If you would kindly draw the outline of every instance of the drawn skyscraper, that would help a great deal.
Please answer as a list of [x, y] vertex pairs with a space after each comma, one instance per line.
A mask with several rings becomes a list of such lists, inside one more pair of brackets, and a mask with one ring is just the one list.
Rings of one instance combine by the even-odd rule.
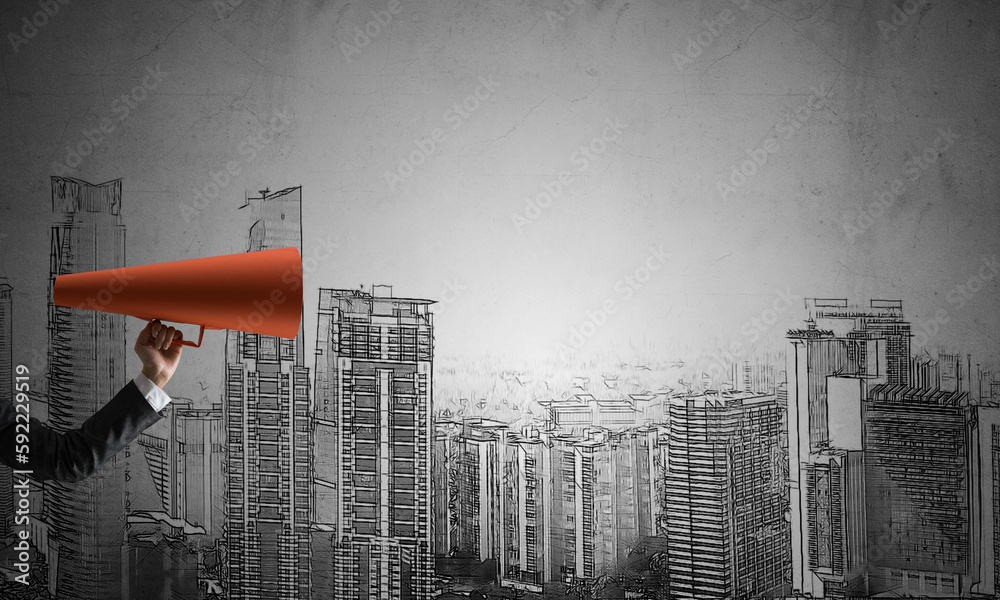
[[988, 404], [975, 407], [977, 426], [976, 444], [972, 455], [973, 467], [970, 480], [979, 500], [973, 512], [981, 515], [978, 521], [974, 520], [970, 530], [973, 534], [973, 554], [979, 566], [971, 572], [971, 592], [988, 598], [1000, 595], [1000, 406], [992, 398]]
[[652, 475], [656, 430], [645, 426], [613, 431], [598, 427], [590, 428], [578, 435], [566, 434], [554, 435], [548, 454], [551, 488], [543, 500], [548, 517], [549, 537], [546, 582], [581, 582], [592, 584], [603, 575], [614, 576], [643, 538], [653, 535], [655, 503]]
[[143, 434], [138, 439], [164, 511], [171, 517], [205, 529], [209, 545], [213, 539], [221, 539], [224, 516], [224, 501], [221, 445], [223, 441], [222, 412], [220, 404], [213, 404], [211, 408], [193, 408], [190, 401], [175, 397], [165, 410], [165, 435]]
[[462, 423], [448, 419], [434, 419], [434, 440], [431, 461], [432, 483], [432, 520], [433, 538], [432, 551], [436, 558], [448, 556], [456, 547], [459, 534], [457, 530], [458, 525], [459, 467], [456, 457], [461, 450]]
[[501, 507], [501, 552], [500, 579], [503, 586], [540, 593], [548, 579], [550, 532], [550, 512], [544, 500], [552, 495], [550, 469], [551, 457], [548, 436], [530, 429], [521, 434], [507, 431], [502, 432], [503, 464]]
[[865, 505], [862, 406], [869, 389], [877, 384], [908, 385], [911, 358], [909, 352], [910, 324], [904, 320], [900, 301], [872, 300], [868, 308], [850, 307], [846, 300], [815, 300], [807, 300], [807, 328], [788, 331], [787, 376], [791, 532], [792, 590], [817, 597], [834, 598], [863, 594], [866, 583]]
[[[303, 335], [301, 330], [294, 340], [227, 330], [223, 414], [228, 436], [226, 461], [227, 493], [226, 535], [229, 549], [229, 595], [245, 599], [293, 598], [306, 600], [310, 597], [309, 572], [310, 460], [309, 369], [303, 365]], [[291, 188], [248, 200], [254, 221], [250, 229], [248, 252], [292, 246], [301, 249], [301, 188]]]
[[130, 494], [131, 508], [128, 516], [129, 530], [126, 540], [129, 555], [128, 597], [135, 598], [173, 600], [177, 598], [199, 598], [198, 558], [206, 551], [214, 551], [222, 539], [224, 506], [222, 468], [222, 426], [221, 404], [214, 404], [212, 408], [192, 409], [190, 400], [175, 396], [164, 409], [164, 419], [139, 436], [136, 456], [144, 456], [149, 475], [133, 462], [130, 485], [138, 491], [153, 489], [156, 493], [143, 498], [140, 493]]
[[680, 598], [748, 599], [780, 595], [785, 589], [788, 564], [788, 527], [785, 517], [785, 471], [780, 446], [783, 412], [775, 396], [746, 392], [708, 392], [702, 395], [672, 398], [669, 410], [668, 458], [664, 484], [667, 561], [670, 591]]
[[450, 523], [452, 531], [450, 548], [482, 561], [500, 559], [500, 498], [501, 490], [500, 433], [507, 428], [505, 424], [485, 419], [469, 419], [462, 423], [461, 435], [454, 443], [453, 451], [448, 458], [452, 463], [452, 477], [449, 483], [449, 514], [452, 518]]
[[[0, 403], [9, 403], [14, 400], [14, 382], [12, 344], [12, 288], [7, 282], [6, 277], [0, 276]], [[6, 465], [0, 465], [0, 539], [5, 539], [10, 530], [14, 516], [13, 475], [11, 468]]]
[[[542, 402], [549, 415], [516, 432], [499, 428], [500, 487], [499, 508], [491, 526], [499, 532], [499, 582], [503, 586], [542, 594], [569, 586], [581, 591], [620, 575], [632, 551], [640, 547], [644, 539], [655, 534], [658, 508], [655, 482], [659, 428], [651, 423], [663, 416], [666, 405], [645, 396], [599, 401], [587, 394], [563, 400]], [[457, 524], [459, 528], [470, 526], [467, 518]], [[481, 487], [480, 498], [489, 489]]]
[[[91, 477], [76, 483], [45, 481], [43, 518], [49, 525], [49, 567], [56, 570], [56, 590], [59, 598], [116, 600], [122, 597], [122, 575], [125, 505], [125, 453], [118, 454]], [[49, 344], [49, 427], [60, 432], [78, 427], [112, 398], [128, 380], [125, 371], [125, 316], [53, 305], [50, 288], [48, 314]], [[121, 179], [95, 185], [69, 178], [52, 177], [52, 206], [56, 221], [51, 231], [50, 283], [63, 274], [125, 267], [125, 229], [121, 216]], [[97, 304], [108, 300], [98, 293], [94, 299]]]
[[924, 594], [934, 597], [968, 597], [981, 559], [978, 546], [985, 527], [975, 521], [982, 511], [979, 507], [978, 481], [973, 481], [974, 469], [969, 468], [979, 431], [974, 418], [975, 410], [965, 392], [916, 388], [904, 385], [881, 384], [873, 388], [864, 406], [865, 483], [866, 499], [866, 537], [869, 543], [868, 560], [869, 594]]
[[370, 294], [355, 290], [320, 289], [316, 368], [315, 472], [314, 579], [316, 596], [348, 599], [401, 598], [430, 599], [433, 575], [430, 468], [433, 433], [431, 420], [433, 333], [430, 300], [391, 297], [391, 290], [376, 285]]

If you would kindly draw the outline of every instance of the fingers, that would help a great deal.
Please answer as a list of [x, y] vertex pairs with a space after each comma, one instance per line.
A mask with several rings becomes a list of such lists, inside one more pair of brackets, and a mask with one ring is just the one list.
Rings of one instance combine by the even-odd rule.
[[174, 327], [161, 327], [156, 338], [156, 348], [163, 350], [168, 348], [172, 339], [174, 331]]
[[140, 335], [140, 342], [149, 347], [160, 350], [165, 350], [169, 348], [173, 339], [180, 336], [180, 332], [173, 327], [166, 326], [157, 320], [153, 320], [147, 325], [148, 333], [145, 328]]
[[153, 332], [158, 322], [156, 321], [149, 321], [139, 334], [136, 343], [138, 345], [154, 348], [155, 336]]
[[180, 339], [181, 335], [181, 332], [173, 327], [167, 327], [167, 333], [165, 337], [164, 345], [161, 347], [164, 351], [176, 346], [171, 342], [175, 339]]
[[166, 338], [167, 332], [167, 328], [158, 323], [154, 325], [153, 332], [154, 337], [153, 342], [153, 347], [156, 349], [162, 349]]
[[147, 345], [151, 337], [151, 332], [154, 321], [148, 321], [145, 326], [139, 333], [137, 337], [137, 344], [143, 345]]
[[[169, 345], [168, 353], [173, 353], [180, 354], [184, 346], [183, 344], [179, 343]], [[179, 329], [175, 331], [173, 338], [176, 341], [183, 339], [183, 334]]]
[[161, 323], [156, 320], [151, 320], [140, 335], [140, 343], [145, 346], [152, 348], [156, 348], [156, 337], [161, 327]]

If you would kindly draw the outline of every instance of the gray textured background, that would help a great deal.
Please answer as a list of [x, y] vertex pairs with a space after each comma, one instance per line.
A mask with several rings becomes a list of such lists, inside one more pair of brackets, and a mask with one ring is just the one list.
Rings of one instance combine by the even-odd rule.
[[[627, 342], [697, 344], [741, 338], [741, 326], [773, 305], [778, 289], [800, 297], [901, 298], [916, 331], [941, 308], [950, 320], [930, 342], [996, 360], [997, 279], [961, 306], [946, 297], [998, 251], [997, 140], [1000, 4], [984, 0], [932, 1], [888, 30], [898, 1], [758, 0], [742, 8], [728, 0], [599, 2], [583, 0], [559, 21], [559, 2], [406, 1], [357, 54], [345, 49], [389, 2], [221, 2], [177, 0], [169, 2], [68, 2], [15, 51], [11, 38], [39, 9], [37, 2], [4, 2], [0, 121], [3, 127], [0, 268], [16, 289], [15, 362], [27, 362], [32, 349], [44, 349], [51, 191], [48, 176], [104, 117], [116, 126], [69, 175], [94, 183], [122, 177], [129, 265], [242, 252], [248, 223], [236, 209], [248, 192], [303, 185], [304, 255], [314, 255], [329, 235], [340, 247], [311, 274], [306, 297], [307, 348], [314, 347], [316, 288], [392, 283], [397, 295], [439, 298], [450, 283], [464, 289], [436, 321], [437, 355], [463, 356], [486, 350], [544, 358], [607, 299], [615, 299], [619, 309], [587, 346]], [[723, 199], [716, 186], [767, 137], [777, 137], [778, 149], [737, 192]], [[628, 301], [616, 292], [614, 283], [640, 266], [655, 243], [674, 255]], [[391, 191], [384, 176], [439, 126], [446, 136], [413, 175]], [[899, 177], [908, 187], [852, 244], [843, 228]], [[574, 170], [574, 182], [520, 232], [512, 220], [563, 170]], [[188, 224], [181, 209], [231, 160], [242, 172]], [[606, 118], [629, 124], [620, 137], [577, 174], [572, 154], [600, 134]], [[960, 136], [914, 183], [906, 179], [906, 161], [932, 144], [940, 127]], [[250, 162], [240, 146], [284, 108], [292, 123]], [[500, 84], [455, 130], [444, 112], [474, 92], [481, 76]], [[117, 100], [157, 66], [168, 75], [124, 117]], [[788, 118], [808, 102], [812, 89], [826, 89], [826, 100], [787, 141], [782, 134]], [[221, 375], [189, 361], [191, 377], [178, 378], [172, 393], [198, 397], [197, 377], [215, 384]], [[771, 331], [777, 339], [805, 316], [798, 302]], [[680, 69], [674, 59], [702, 34], [699, 55]], [[223, 335], [217, 334], [196, 354], [221, 351]], [[732, 22], [705, 25], [728, 7]]]

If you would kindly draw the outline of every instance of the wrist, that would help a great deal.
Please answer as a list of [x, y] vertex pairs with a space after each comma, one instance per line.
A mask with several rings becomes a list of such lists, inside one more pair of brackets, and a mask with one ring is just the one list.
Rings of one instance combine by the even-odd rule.
[[144, 366], [141, 372], [145, 376], [158, 387], [162, 389], [169, 379], [169, 378], [162, 373], [154, 369]]

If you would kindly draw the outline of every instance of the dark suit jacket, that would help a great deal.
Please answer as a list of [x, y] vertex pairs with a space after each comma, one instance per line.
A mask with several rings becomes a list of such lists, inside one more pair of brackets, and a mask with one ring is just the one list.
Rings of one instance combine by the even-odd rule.
[[30, 418], [28, 463], [20, 463], [16, 461], [15, 443], [17, 432], [15, 407], [9, 402], [0, 403], [0, 461], [14, 469], [33, 470], [31, 477], [37, 480], [79, 481], [91, 475], [148, 427], [164, 416], [155, 411], [131, 379], [105, 406], [84, 422], [80, 428], [62, 433], [54, 432], [34, 417]]

